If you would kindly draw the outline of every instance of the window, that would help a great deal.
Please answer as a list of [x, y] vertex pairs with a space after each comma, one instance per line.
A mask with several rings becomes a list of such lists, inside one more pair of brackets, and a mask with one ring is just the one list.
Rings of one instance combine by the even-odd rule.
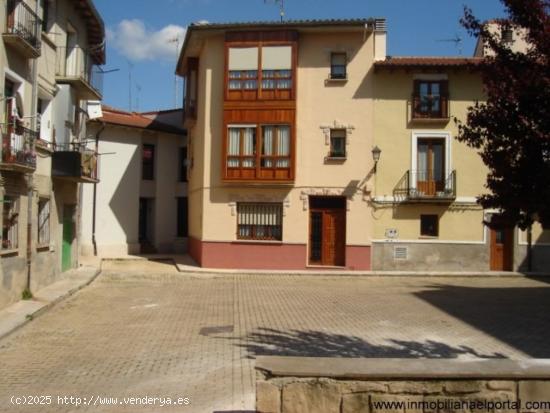
[[267, 240], [282, 241], [282, 203], [237, 203], [238, 218], [237, 216], [238, 223], [237, 234], [238, 239], [259, 240]]
[[334, 158], [346, 158], [346, 129], [333, 129], [330, 133], [330, 152], [329, 157]]
[[227, 168], [254, 168], [256, 165], [256, 126], [245, 127], [229, 127], [228, 134]]
[[261, 64], [262, 70], [262, 89], [292, 89], [292, 50], [291, 46], [270, 46], [262, 48], [261, 56], [262, 60]]
[[155, 146], [150, 144], [143, 144], [142, 163], [142, 180], [154, 180], [154, 172], [155, 150]]
[[241, 48], [229, 48], [228, 66], [229, 88], [231, 90], [239, 90], [244, 89], [249, 90], [253, 90], [257, 89], [258, 68], [258, 47], [245, 47]]
[[38, 204], [38, 245], [43, 246], [48, 245], [50, 241], [50, 200], [46, 198], [40, 198]]
[[447, 118], [448, 116], [447, 104], [448, 100], [448, 92], [447, 94], [448, 85], [447, 81], [438, 81], [416, 80], [415, 83], [415, 89], [413, 101], [413, 118]]
[[272, 126], [262, 126], [261, 166], [263, 168], [290, 168], [290, 125], [274, 125]]
[[185, 197], [177, 197], [177, 237], [188, 237], [188, 199]]
[[19, 201], [18, 197], [6, 195], [3, 200], [3, 218], [2, 241], [2, 250], [13, 250], [18, 248], [18, 232], [19, 210]]
[[179, 150], [179, 160], [178, 164], [179, 172], [178, 181], [181, 182], [187, 182], [187, 147], [180, 147]]
[[438, 237], [438, 215], [421, 215], [420, 218], [421, 229], [420, 230], [421, 236]]
[[506, 43], [513, 43], [513, 33], [512, 29], [508, 28], [502, 28], [501, 33], [502, 40]]
[[347, 62], [347, 57], [346, 53], [331, 53], [331, 68], [330, 79], [347, 79], [347, 68], [346, 70]]

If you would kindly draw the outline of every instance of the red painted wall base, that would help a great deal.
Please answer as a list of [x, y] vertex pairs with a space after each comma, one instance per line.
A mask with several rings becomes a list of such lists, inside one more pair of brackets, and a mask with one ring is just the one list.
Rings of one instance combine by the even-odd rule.
[[[190, 237], [189, 242], [189, 255], [202, 267], [208, 268], [231, 269], [287, 270], [302, 270], [307, 269], [307, 246], [298, 244], [280, 244], [237, 242], [206, 242]], [[353, 270], [371, 270], [371, 246], [348, 246], [346, 248], [346, 269]]]

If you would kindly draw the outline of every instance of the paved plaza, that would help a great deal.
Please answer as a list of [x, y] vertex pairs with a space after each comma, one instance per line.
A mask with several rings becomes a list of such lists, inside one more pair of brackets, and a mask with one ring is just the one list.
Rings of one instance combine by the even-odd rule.
[[[0, 411], [5, 412], [223, 412], [252, 411], [254, 407], [254, 357], [260, 355], [318, 356], [324, 357], [477, 358], [550, 358], [550, 281], [519, 278], [350, 277], [247, 275], [189, 275], [178, 273], [169, 265], [151, 264], [125, 269], [123, 264], [108, 266], [92, 284], [50, 310], [0, 342]], [[188, 398], [189, 404], [161, 407], [159, 403], [147, 406], [125, 405], [123, 397], [147, 397]], [[17, 407], [10, 403], [11, 396], [54, 395], [51, 405]], [[57, 396], [79, 397], [97, 406], [78, 406], [58, 403]], [[117, 397], [115, 406], [99, 404], [113, 401]]]

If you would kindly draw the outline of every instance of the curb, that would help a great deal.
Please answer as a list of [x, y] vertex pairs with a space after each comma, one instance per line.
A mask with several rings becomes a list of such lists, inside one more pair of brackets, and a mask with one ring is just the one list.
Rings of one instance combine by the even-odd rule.
[[25, 315], [25, 319], [15, 325], [10, 329], [0, 334], [0, 340], [4, 339], [38, 317], [39, 317], [57, 304], [63, 301], [89, 285], [100, 275], [102, 271], [100, 266], [100, 268], [96, 268], [92, 276], [84, 283], [69, 290], [55, 299], [51, 301], [46, 302], [34, 300], [28, 300], [31, 302], [41, 303], [45, 304], [33, 312]]

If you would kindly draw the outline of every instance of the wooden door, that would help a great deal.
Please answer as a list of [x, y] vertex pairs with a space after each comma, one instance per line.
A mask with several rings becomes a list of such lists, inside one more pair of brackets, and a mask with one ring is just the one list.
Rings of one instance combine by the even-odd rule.
[[490, 230], [491, 235], [490, 238], [490, 269], [493, 271], [511, 271], [513, 266], [513, 229], [509, 228], [494, 228]]
[[345, 242], [346, 210], [342, 208], [324, 208], [322, 209], [313, 209], [310, 213], [310, 234], [309, 263], [314, 265], [333, 266], [345, 266]]
[[417, 188], [419, 192], [427, 196], [435, 196], [437, 191], [443, 191], [445, 188], [445, 147], [443, 139], [420, 139], [418, 142], [418, 155], [417, 163], [418, 167], [416, 181], [417, 179]]

